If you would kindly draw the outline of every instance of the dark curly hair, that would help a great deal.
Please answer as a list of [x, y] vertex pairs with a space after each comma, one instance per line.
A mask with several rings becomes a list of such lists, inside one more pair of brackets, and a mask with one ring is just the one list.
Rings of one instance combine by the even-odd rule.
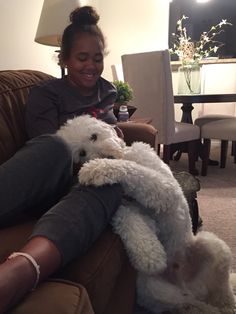
[[67, 60], [70, 56], [71, 51], [74, 41], [79, 34], [83, 33], [87, 33], [97, 37], [101, 44], [104, 51], [106, 46], [105, 39], [103, 34], [101, 30], [97, 24], [100, 18], [96, 11], [93, 7], [89, 6], [82, 6], [84, 7], [77, 8], [71, 12], [70, 16], [70, 20], [71, 24], [68, 25], [65, 29], [62, 36], [61, 48], [60, 55], [60, 62]]

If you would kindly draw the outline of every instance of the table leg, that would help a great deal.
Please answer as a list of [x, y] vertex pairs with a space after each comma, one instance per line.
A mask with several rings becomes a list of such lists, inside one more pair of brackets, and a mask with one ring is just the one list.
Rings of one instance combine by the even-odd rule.
[[192, 111], [194, 108], [192, 105], [192, 103], [183, 103], [183, 105], [181, 107], [182, 111], [182, 115], [181, 122], [183, 122], [193, 124], [192, 115]]

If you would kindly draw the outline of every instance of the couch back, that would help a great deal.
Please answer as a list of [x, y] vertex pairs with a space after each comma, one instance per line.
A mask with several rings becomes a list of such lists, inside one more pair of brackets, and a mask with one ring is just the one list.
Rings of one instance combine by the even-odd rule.
[[19, 148], [23, 146], [27, 138], [25, 128], [24, 115], [25, 107], [30, 89], [40, 81], [52, 78], [53, 77], [43, 72], [32, 70], [8, 70], [4, 71], [0, 71], [0, 164], [10, 158]]

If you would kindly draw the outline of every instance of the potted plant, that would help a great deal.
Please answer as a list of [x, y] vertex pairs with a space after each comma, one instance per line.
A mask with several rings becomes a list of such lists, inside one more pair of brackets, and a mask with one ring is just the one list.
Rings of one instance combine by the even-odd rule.
[[126, 82], [125, 82], [117, 80], [113, 81], [113, 83], [116, 88], [117, 92], [117, 97], [114, 106], [114, 113], [117, 118], [118, 116], [119, 109], [121, 105], [126, 105], [128, 109], [129, 114], [129, 118], [135, 112], [137, 108], [134, 106], [128, 104], [128, 102], [132, 100], [133, 98], [133, 91], [130, 85]]

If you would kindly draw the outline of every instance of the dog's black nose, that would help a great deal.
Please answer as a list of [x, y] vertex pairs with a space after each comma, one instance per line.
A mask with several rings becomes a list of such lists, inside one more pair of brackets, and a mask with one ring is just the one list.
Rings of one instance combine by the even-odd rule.
[[81, 150], [79, 154], [80, 157], [85, 157], [86, 155], [86, 151], [85, 150]]

